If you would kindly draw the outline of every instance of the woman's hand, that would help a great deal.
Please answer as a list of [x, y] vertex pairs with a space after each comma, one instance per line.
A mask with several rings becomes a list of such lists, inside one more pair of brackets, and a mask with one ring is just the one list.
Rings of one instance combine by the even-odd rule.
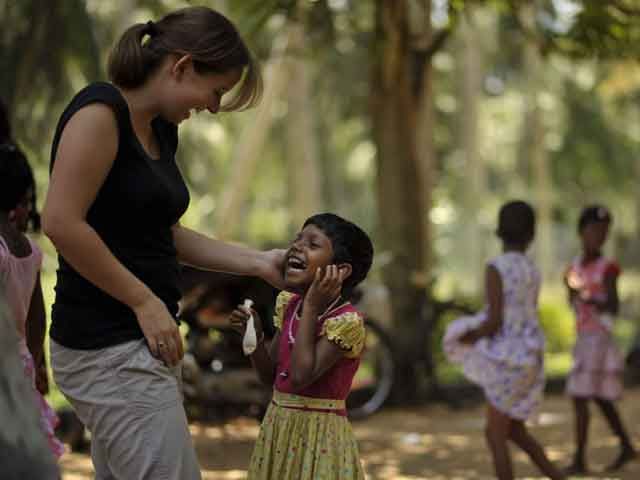
[[157, 296], [150, 296], [148, 299], [134, 309], [138, 322], [143, 332], [152, 355], [162, 359], [168, 367], [177, 365], [184, 355], [183, 346], [177, 323], [169, 313], [164, 303]]
[[303, 310], [311, 309], [314, 313], [320, 314], [340, 295], [342, 287], [343, 275], [337, 265], [333, 264], [323, 269], [317, 268], [314, 280], [305, 297]]
[[286, 254], [286, 250], [282, 249], [273, 249], [266, 251], [260, 252], [261, 259], [258, 275], [263, 279], [273, 286], [279, 289], [284, 289], [284, 266]]
[[259, 344], [264, 338], [264, 333], [261, 320], [257, 312], [253, 309], [248, 309], [243, 305], [238, 305], [231, 314], [230, 319], [231, 327], [242, 336], [244, 336], [248, 319], [250, 315], [253, 315], [254, 321], [254, 325], [256, 333], [256, 337]]

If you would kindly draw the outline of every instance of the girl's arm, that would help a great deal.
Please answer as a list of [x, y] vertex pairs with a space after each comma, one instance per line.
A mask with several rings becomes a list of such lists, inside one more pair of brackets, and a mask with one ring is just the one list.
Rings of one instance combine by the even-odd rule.
[[466, 343], [473, 343], [483, 337], [492, 335], [500, 329], [503, 319], [503, 290], [502, 281], [499, 273], [494, 266], [488, 265], [486, 270], [485, 277], [487, 308], [487, 319], [478, 327], [472, 330], [461, 338], [461, 342]]
[[275, 383], [276, 369], [278, 361], [278, 347], [280, 339], [280, 331], [277, 331], [273, 338], [269, 341], [264, 340], [257, 345], [256, 349], [251, 355], [251, 361], [253, 366], [256, 370], [261, 381], [266, 385], [272, 386]]
[[263, 252], [213, 239], [178, 224], [173, 227], [173, 234], [179, 262], [204, 269], [244, 275], [258, 276], [280, 289], [283, 285], [282, 267], [284, 260], [284, 250], [274, 250]]
[[343, 278], [336, 265], [330, 265], [323, 272], [318, 269], [313, 283], [306, 295], [304, 300], [302, 316], [300, 320], [292, 353], [290, 372], [291, 378], [291, 384], [294, 390], [298, 391], [312, 383], [343, 357], [346, 351], [336, 344], [330, 341], [324, 336], [317, 340], [316, 329], [318, 318], [331, 301], [340, 294]]
[[[175, 365], [183, 356], [182, 343], [177, 325], [164, 304], [150, 289], [118, 261], [95, 231], [86, 221], [86, 215], [114, 162], [118, 146], [118, 128], [114, 112], [107, 105], [96, 103], [83, 108], [73, 115], [65, 127], [58, 146], [43, 212], [43, 229], [61, 255], [85, 278], [108, 294], [131, 308], [134, 312], [153, 354], [158, 355], [169, 365]], [[159, 352], [158, 341], [163, 341], [167, 347]]]
[[[316, 342], [315, 326], [317, 319], [317, 314], [314, 321], [312, 314], [309, 315], [310, 320], [304, 320], [306, 314], [303, 314], [294, 345], [290, 370], [291, 378], [291, 384], [294, 390], [298, 391], [303, 389], [314, 382], [341, 359], [347, 352], [335, 343], [330, 341], [324, 335]], [[312, 328], [307, 328], [306, 325], [312, 325]]]
[[617, 316], [619, 309], [619, 299], [617, 285], [617, 281], [618, 277], [617, 273], [606, 273], [604, 279], [604, 283], [606, 294], [606, 298], [603, 300], [597, 300], [593, 299], [588, 302], [593, 304], [602, 312], [607, 312]]
[[26, 338], [29, 351], [33, 357], [36, 374], [36, 385], [39, 392], [44, 395], [48, 392], [48, 382], [45, 357], [44, 354], [44, 345], [46, 326], [46, 316], [40, 278], [40, 272], [38, 272], [35, 285], [30, 304], [26, 322]]

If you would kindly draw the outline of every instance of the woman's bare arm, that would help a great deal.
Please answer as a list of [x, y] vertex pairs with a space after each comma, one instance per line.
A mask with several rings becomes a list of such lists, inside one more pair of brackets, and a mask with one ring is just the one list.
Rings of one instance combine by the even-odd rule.
[[211, 238], [178, 224], [173, 227], [174, 240], [180, 262], [203, 269], [261, 277], [273, 285], [280, 288], [283, 286], [282, 272], [281, 267], [284, 260], [284, 250], [260, 251]]

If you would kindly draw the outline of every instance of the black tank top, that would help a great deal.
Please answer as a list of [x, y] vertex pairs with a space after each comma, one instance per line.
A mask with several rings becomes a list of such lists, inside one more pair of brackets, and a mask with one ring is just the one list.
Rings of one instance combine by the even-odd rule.
[[[87, 220], [117, 259], [160, 298], [175, 318], [181, 293], [178, 288], [179, 266], [171, 228], [185, 212], [189, 202], [189, 193], [175, 162], [175, 154], [178, 142], [176, 126], [157, 116], [152, 125], [161, 153], [160, 158], [154, 160], [148, 156], [134, 133], [127, 104], [117, 88], [108, 83], [94, 83], [79, 92], [62, 114], [56, 129], [51, 152], [51, 169], [54, 163], [58, 144], [65, 125], [78, 110], [92, 103], [102, 103], [111, 107], [117, 119], [119, 138], [116, 158], [87, 215]], [[79, 349], [97, 349], [144, 337], [132, 310], [88, 281], [60, 256], [50, 332], [51, 338], [65, 347]]]

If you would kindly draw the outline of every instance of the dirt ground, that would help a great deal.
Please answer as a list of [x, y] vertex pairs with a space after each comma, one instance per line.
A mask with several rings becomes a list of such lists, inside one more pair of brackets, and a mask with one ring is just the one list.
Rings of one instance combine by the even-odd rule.
[[[455, 411], [443, 406], [426, 406], [407, 409], [387, 409], [354, 425], [368, 479], [424, 480], [471, 480], [492, 478], [492, 468], [483, 438], [484, 410], [482, 406]], [[251, 419], [239, 418], [222, 425], [193, 424], [191, 428], [202, 468], [203, 478], [207, 480], [232, 480], [245, 478], [245, 471], [258, 430], [258, 424]], [[573, 447], [572, 412], [566, 397], [554, 395], [547, 397], [541, 412], [539, 424], [532, 426], [532, 432], [545, 447], [551, 459], [563, 465], [568, 463]], [[617, 444], [600, 415], [593, 409], [589, 456], [592, 473], [588, 478], [631, 480], [640, 480], [640, 459], [630, 463], [621, 473], [605, 475], [597, 473], [617, 455]], [[627, 391], [621, 407], [625, 423], [629, 428], [637, 446], [640, 447], [640, 387]], [[62, 456], [63, 480], [82, 480], [94, 478], [89, 456], [69, 453]], [[518, 478], [542, 478], [525, 456], [514, 448], [513, 453], [515, 471]]]

